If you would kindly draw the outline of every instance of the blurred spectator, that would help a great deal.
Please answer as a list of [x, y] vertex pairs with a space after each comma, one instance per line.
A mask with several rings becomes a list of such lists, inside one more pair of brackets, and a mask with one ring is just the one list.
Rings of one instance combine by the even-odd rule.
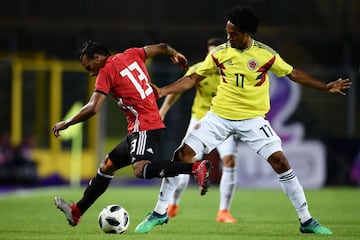
[[32, 158], [32, 152], [34, 145], [34, 137], [31, 135], [25, 136], [20, 145], [14, 148], [10, 142], [10, 133], [4, 133], [1, 138], [0, 151], [0, 181], [1, 185], [35, 185], [38, 181], [37, 167], [35, 163]]
[[33, 161], [32, 157], [32, 153], [35, 141], [33, 135], [27, 135], [29, 136], [25, 136], [20, 145], [16, 147], [14, 153], [14, 157], [13, 162], [22, 164], [25, 163], [35, 164]]
[[10, 133], [8, 132], [3, 132], [0, 138], [0, 166], [6, 165], [8, 163], [12, 161], [14, 153], [14, 149], [11, 144], [10, 141]]
[[37, 166], [35, 162], [32, 157], [32, 152], [35, 144], [35, 140], [33, 135], [26, 135], [23, 139], [20, 145], [16, 147], [14, 153], [14, 157], [11, 166], [12, 173], [13, 183], [18, 184], [32, 185], [38, 183]]

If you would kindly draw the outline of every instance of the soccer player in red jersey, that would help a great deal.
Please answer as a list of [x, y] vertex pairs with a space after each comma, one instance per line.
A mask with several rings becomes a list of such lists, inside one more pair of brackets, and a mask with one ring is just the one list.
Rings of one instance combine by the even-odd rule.
[[[210, 167], [210, 162], [206, 160], [194, 163], [188, 163], [165, 161], [154, 161], [159, 148], [159, 142], [165, 126], [160, 116], [155, 96], [150, 83], [150, 77], [145, 65], [145, 60], [159, 54], [168, 55], [174, 64], [185, 70], [187, 69], [187, 60], [184, 55], [180, 53], [165, 43], [145, 46], [141, 48], [130, 48], [121, 53], [111, 55], [109, 51], [99, 43], [87, 40], [80, 51], [80, 62], [92, 77], [96, 77], [95, 89], [89, 101], [80, 109], [78, 113], [68, 119], [59, 122], [54, 125], [52, 130], [55, 137], [60, 137], [60, 131], [66, 129], [72, 125], [85, 121], [95, 115], [100, 109], [105, 101], [107, 94], [111, 95], [121, 110], [126, 114], [128, 134], [113, 150], [108, 153], [98, 168], [96, 176], [90, 181], [82, 197], [77, 203], [69, 204], [60, 197], [55, 197], [55, 204], [65, 215], [70, 225], [76, 226], [84, 213], [106, 190], [116, 170], [132, 164], [135, 176], [144, 179], [171, 177], [181, 174], [192, 174], [200, 185], [201, 195], [206, 192]], [[158, 216], [164, 224], [169, 219], [165, 216]]]

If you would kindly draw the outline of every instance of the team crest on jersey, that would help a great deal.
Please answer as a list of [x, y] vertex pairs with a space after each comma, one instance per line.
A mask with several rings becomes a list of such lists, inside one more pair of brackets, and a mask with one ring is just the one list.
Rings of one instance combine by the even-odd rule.
[[254, 70], [258, 68], [258, 62], [254, 59], [252, 59], [248, 61], [247, 64], [247, 65], [250, 70]]
[[198, 123], [194, 125], [194, 129], [198, 129], [202, 126], [200, 125], [202, 124]]

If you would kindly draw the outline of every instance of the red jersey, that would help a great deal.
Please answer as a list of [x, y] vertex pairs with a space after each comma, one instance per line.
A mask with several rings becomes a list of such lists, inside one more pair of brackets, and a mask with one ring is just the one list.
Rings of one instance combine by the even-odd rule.
[[143, 48], [130, 48], [122, 53], [116, 54], [108, 57], [104, 67], [100, 70], [95, 83], [95, 91], [99, 91], [106, 94], [110, 93], [118, 105], [125, 113], [128, 124], [128, 131], [129, 133], [147, 130], [166, 128], [159, 114], [156, 98], [150, 85], [150, 78], [145, 65], [146, 56]]

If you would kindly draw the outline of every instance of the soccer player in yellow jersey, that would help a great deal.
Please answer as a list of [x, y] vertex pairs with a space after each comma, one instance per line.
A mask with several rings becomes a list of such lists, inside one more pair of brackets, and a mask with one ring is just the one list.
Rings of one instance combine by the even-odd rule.
[[[220, 199], [219, 210], [216, 219], [217, 222], [231, 223], [235, 223], [236, 219], [230, 214], [230, 206], [235, 192], [236, 184], [236, 174], [235, 163], [237, 151], [237, 142], [235, 141], [233, 135], [217, 147], [218, 152], [222, 162], [222, 173], [219, 187], [220, 195]], [[189, 132], [206, 113], [210, 108], [212, 99], [216, 94], [218, 85], [220, 84], [220, 79], [219, 72], [215, 72], [213, 75], [208, 76], [197, 85], [192, 107], [191, 110], [191, 117], [188, 129]], [[167, 213], [169, 217], [174, 217], [178, 214], [180, 199], [182, 194], [187, 187], [190, 178], [189, 175], [183, 174], [178, 176], [179, 181], [175, 192], [171, 198], [168, 206]], [[163, 119], [170, 108], [177, 100], [180, 97], [181, 93], [167, 95], [160, 109], [160, 114]], [[210, 38], [207, 43], [208, 53], [218, 45], [219, 45], [225, 42], [219, 38]], [[202, 62], [198, 62], [190, 67], [185, 76], [189, 75], [197, 70], [201, 66]], [[203, 154], [195, 155], [195, 160], [202, 160]]]
[[[226, 32], [228, 42], [217, 47], [208, 54], [204, 62], [195, 73], [181, 78], [176, 82], [160, 88], [153, 86], [159, 98], [169, 94], [184, 91], [197, 85], [200, 81], [216, 71], [220, 71], [221, 79], [217, 94], [213, 99], [210, 111], [200, 120], [198, 126], [190, 131], [174, 154], [174, 161], [191, 161], [196, 154], [209, 152], [233, 134], [246, 143], [268, 162], [277, 174], [281, 188], [289, 198], [295, 209], [300, 223], [300, 229], [301, 233], [326, 234], [332, 234], [331, 230], [323, 226], [311, 216], [303, 189], [282, 150], [281, 141], [265, 117], [270, 108], [269, 95], [269, 70], [279, 77], [287, 76], [291, 80], [305, 86], [331, 93], [346, 94], [342, 91], [350, 88], [351, 84], [350, 80], [341, 78], [326, 84], [316, 79], [305, 72], [295, 68], [283, 60], [278, 53], [269, 47], [253, 39], [253, 35], [257, 32], [259, 20], [251, 9], [238, 6], [227, 12]], [[149, 231], [152, 227], [164, 223], [152, 219], [147, 224]], [[172, 190], [171, 181], [167, 184], [161, 188]]]

